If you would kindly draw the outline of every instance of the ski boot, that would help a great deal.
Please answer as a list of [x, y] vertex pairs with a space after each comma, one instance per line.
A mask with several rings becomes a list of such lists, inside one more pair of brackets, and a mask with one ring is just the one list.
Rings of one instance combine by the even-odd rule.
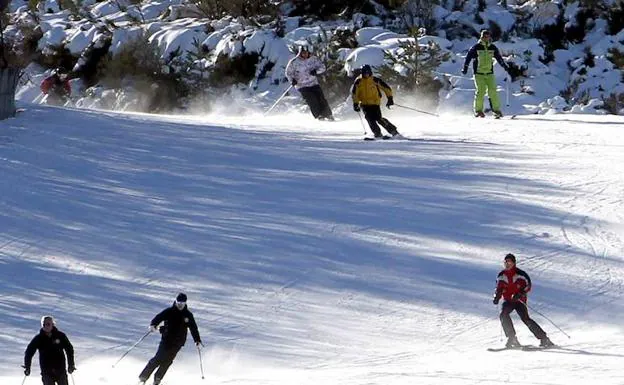
[[476, 111], [475, 113], [475, 117], [484, 118], [485, 116], [484, 112], [482, 111]]
[[495, 119], [500, 119], [503, 115], [501, 111], [493, 111]]
[[506, 343], [505, 347], [508, 348], [513, 348], [520, 347], [521, 345], [517, 339], [516, 335], [512, 337], [509, 337]]
[[545, 337], [540, 340], [540, 344], [539, 346], [543, 348], [548, 348], [553, 347], [556, 345], [547, 337]]

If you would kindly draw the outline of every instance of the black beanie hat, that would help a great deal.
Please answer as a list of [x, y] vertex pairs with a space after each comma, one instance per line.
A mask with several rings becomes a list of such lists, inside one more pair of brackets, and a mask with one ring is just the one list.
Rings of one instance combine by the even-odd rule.
[[183, 293], [179, 293], [176, 298], [176, 301], [179, 302], [187, 302], [187, 295]]
[[516, 257], [513, 254], [509, 253], [505, 256], [506, 257], [503, 259], [507, 260], [511, 260], [515, 265], [516, 261]]

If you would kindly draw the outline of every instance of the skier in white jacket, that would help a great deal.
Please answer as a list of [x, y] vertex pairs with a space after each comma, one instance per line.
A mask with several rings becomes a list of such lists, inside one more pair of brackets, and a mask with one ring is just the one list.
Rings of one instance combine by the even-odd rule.
[[301, 46], [299, 49], [298, 55], [291, 59], [286, 67], [286, 76], [293, 86], [298, 90], [309, 107], [314, 118], [326, 120], [334, 120], [331, 109], [318, 82], [317, 76], [327, 69], [317, 56], [312, 56], [309, 47]]

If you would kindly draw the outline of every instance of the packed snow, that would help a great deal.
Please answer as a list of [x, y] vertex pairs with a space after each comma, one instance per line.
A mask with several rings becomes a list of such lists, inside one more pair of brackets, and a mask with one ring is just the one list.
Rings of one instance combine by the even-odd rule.
[[[157, 348], [158, 336], [150, 335], [113, 368], [113, 364], [145, 333], [153, 315], [171, 304], [179, 290], [187, 293], [204, 342], [202, 381], [198, 351], [189, 341], [165, 376], [164, 384], [384, 384], [622, 384], [621, 366], [624, 336], [620, 320], [624, 315], [623, 118], [603, 115], [522, 115], [515, 119], [474, 119], [459, 115], [425, 116], [398, 107], [383, 113], [411, 140], [363, 142], [363, 126], [354, 112], [343, 112], [336, 123], [314, 121], [307, 113], [238, 116], [156, 116], [69, 109], [21, 103], [26, 110], [0, 124], [0, 223], [3, 229], [0, 239], [0, 384], [19, 384], [24, 378], [21, 367], [25, 346], [39, 329], [39, 317], [53, 314], [76, 348], [75, 384], [106, 385], [135, 384], [141, 369]], [[556, 350], [487, 352], [487, 348], [503, 346], [497, 308], [491, 301], [496, 276], [508, 251], [517, 254], [519, 265], [533, 278], [532, 315], [561, 348]], [[519, 340], [528, 345], [538, 343], [515, 316]], [[35, 360], [27, 385], [40, 382]]]

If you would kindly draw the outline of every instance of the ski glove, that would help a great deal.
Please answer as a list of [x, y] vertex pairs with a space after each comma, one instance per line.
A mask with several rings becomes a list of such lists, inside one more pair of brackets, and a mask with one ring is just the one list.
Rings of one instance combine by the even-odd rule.
[[493, 304], [498, 305], [500, 300], [500, 298], [496, 297], [493, 299]]
[[75, 366], [70, 366], [68, 369], [68, 373], [72, 374], [76, 369]]
[[195, 343], [198, 348], [203, 347], [204, 347], [204, 346], [201, 340], [196, 342]]
[[149, 328], [149, 332], [157, 332], [158, 330], [158, 328], [154, 325], [150, 325]]
[[513, 301], [517, 301], [521, 299], [520, 298], [525, 294], [523, 292], [519, 292], [515, 294], [514, 294], [512, 298]]
[[391, 96], [387, 98], [387, 100], [386, 107], [389, 108], [393, 105], [394, 105], [393, 97]]
[[31, 371], [30, 367], [22, 366], [24, 368], [24, 372], [25, 376], [29, 376], [31, 372]]
[[467, 68], [463, 68], [461, 72], [464, 76], [465, 75], [467, 74]]
[[298, 82], [297, 81], [296, 79], [292, 79], [291, 84], [292, 86], [296, 86]]
[[315, 69], [312, 70], [308, 73], [313, 76], [317, 76], [317, 70]]
[[359, 103], [354, 103], [353, 105], [353, 109], [355, 112], [359, 112], [361, 109]]

